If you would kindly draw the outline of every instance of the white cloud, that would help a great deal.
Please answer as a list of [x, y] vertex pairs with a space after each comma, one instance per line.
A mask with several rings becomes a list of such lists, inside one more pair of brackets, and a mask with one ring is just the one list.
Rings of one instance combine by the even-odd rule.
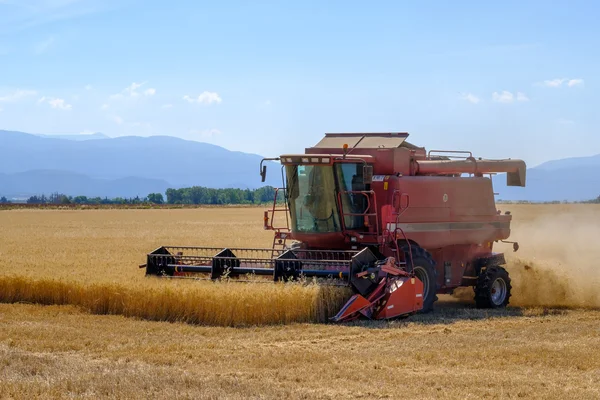
[[94, 131], [88, 130], [87, 129], [82, 131], [78, 134], [83, 135], [91, 135], [95, 133]]
[[33, 90], [24, 90], [18, 89], [13, 92], [0, 97], [0, 102], [11, 103], [13, 103], [29, 97], [37, 95], [37, 92]]
[[201, 104], [208, 105], [215, 103], [220, 104], [222, 100], [218, 93], [205, 91], [196, 98], [193, 98], [187, 95], [182, 98], [190, 103], [197, 103]]
[[101, 109], [102, 110], [107, 110], [109, 107], [109, 105], [107, 104], [102, 104]]
[[173, 108], [173, 105], [171, 104], [165, 104], [161, 107], [164, 109], [169, 109]]
[[514, 101], [514, 97], [512, 93], [507, 91], [502, 91], [501, 93], [495, 92], [493, 92], [492, 97], [493, 101], [494, 101], [502, 103], [511, 103]]
[[147, 82], [142, 83], [138, 83], [134, 82], [129, 86], [127, 87], [122, 91], [132, 96], [136, 96], [139, 94], [136, 90], [142, 87]]
[[38, 101], [38, 103], [45, 103], [49, 104], [51, 108], [56, 109], [68, 111], [72, 110], [72, 105], [67, 103], [64, 99], [56, 98], [51, 98], [43, 96]]
[[216, 129], [212, 128], [214, 129], [198, 130], [190, 130], [189, 133], [191, 135], [203, 138], [211, 138], [216, 136], [221, 135], [222, 132], [220, 130]]
[[556, 79], [547, 80], [543, 81], [540, 85], [542, 86], [554, 88], [562, 87], [564, 83], [565, 84], [569, 87], [571, 87], [583, 85], [584, 81], [583, 79], [579, 78], [554, 78]]
[[469, 102], [473, 104], [478, 104], [481, 100], [480, 98], [475, 95], [471, 93], [462, 93], [460, 96], [461, 99]]
[[112, 115], [114, 116], [110, 116], [110, 119], [115, 123], [118, 125], [122, 125], [124, 122], [124, 121], [121, 117], [117, 115]]
[[515, 95], [508, 91], [504, 90], [501, 92], [493, 92], [492, 96], [492, 100], [496, 102], [503, 103], [513, 103], [514, 101], [523, 102], [529, 101], [529, 99], [525, 93], [519, 92]]
[[147, 88], [144, 92], [140, 93], [138, 90], [148, 82], [138, 83], [134, 82], [119, 93], [111, 95], [109, 98], [114, 100], [128, 97], [131, 98], [135, 98], [141, 96], [151, 96], [156, 93], [156, 89], [152, 88]]
[[86, 90], [91, 90], [93, 89], [92, 85], [88, 84], [83, 88]]
[[567, 84], [570, 87], [583, 85], [584, 81], [583, 79], [577, 78], [575, 79], [570, 79]]
[[565, 79], [563, 78], [556, 78], [558, 79], [547, 80], [543, 81], [542, 85], [548, 87], [559, 87], [564, 83]]

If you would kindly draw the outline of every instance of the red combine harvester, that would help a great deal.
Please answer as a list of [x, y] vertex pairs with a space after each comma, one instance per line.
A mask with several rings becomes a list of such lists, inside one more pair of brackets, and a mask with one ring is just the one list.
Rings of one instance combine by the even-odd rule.
[[[265, 161], [281, 161], [284, 188], [277, 189], [272, 209], [265, 212], [264, 228], [274, 230], [273, 248], [260, 249], [187, 247], [163, 246], [147, 255], [146, 275], [192, 277], [198, 274], [210, 274], [211, 279], [243, 276], [248, 274], [272, 276], [275, 281], [291, 281], [304, 276], [350, 285], [356, 293], [332, 320], [347, 321], [361, 317], [382, 319], [432, 310], [438, 293], [450, 293], [461, 285], [474, 287], [476, 306], [491, 308], [505, 307], [509, 301], [511, 286], [503, 254], [493, 252], [493, 243], [509, 238], [512, 215], [496, 210], [491, 177], [493, 173], [506, 173], [508, 186], [525, 186], [526, 164], [520, 160], [487, 160], [473, 157], [472, 152], [454, 151], [428, 151], [407, 142], [408, 133], [368, 133], [327, 134], [316, 146], [305, 149], [305, 154], [289, 154], [261, 161], [260, 172], [264, 183], [266, 174]], [[511, 242], [516, 252], [519, 244]]]

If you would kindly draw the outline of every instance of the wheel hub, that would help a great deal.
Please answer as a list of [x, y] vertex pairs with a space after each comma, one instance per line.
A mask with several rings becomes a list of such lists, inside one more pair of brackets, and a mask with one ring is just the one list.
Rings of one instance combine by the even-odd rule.
[[506, 297], [507, 290], [506, 286], [506, 282], [501, 278], [497, 278], [493, 283], [491, 289], [491, 298], [492, 302], [496, 305], [501, 305], [504, 301]]

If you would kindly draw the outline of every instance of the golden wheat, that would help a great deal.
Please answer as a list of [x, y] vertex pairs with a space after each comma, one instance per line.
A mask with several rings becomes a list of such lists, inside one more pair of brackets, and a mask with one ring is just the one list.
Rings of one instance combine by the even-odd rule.
[[0, 215], [0, 301], [48, 304], [74, 304], [92, 313], [107, 314], [120, 314], [155, 320], [182, 321], [201, 324], [228, 326], [273, 324], [300, 322], [324, 322], [338, 311], [350, 292], [344, 288], [296, 284], [237, 283], [175, 280], [168, 282], [155, 278], [147, 278], [137, 265], [145, 260], [145, 254], [160, 246], [169, 244], [232, 247], [267, 247], [271, 245], [272, 232], [263, 230], [261, 224], [261, 208], [214, 208], [208, 209], [165, 210], [56, 210], [52, 211], [28, 210], [2, 211]]
[[258, 282], [238, 283], [194, 281], [190, 282], [157, 282], [150, 279], [145, 286], [111, 284], [107, 283], [88, 284], [48, 279], [34, 279], [14, 276], [0, 276], [0, 302], [14, 303], [21, 302], [49, 305], [75, 305], [92, 314], [112, 314], [151, 320], [177, 322], [219, 326], [242, 326], [304, 322], [326, 322], [343, 304], [349, 294], [349, 289], [312, 284], [276, 283], [266, 284]]
[[[7, 285], [0, 286], [0, 293], [13, 299], [21, 292], [40, 302], [74, 301], [80, 306], [61, 305], [0, 304], [0, 398], [258, 398], [265, 399], [296, 398], [476, 398], [600, 399], [600, 333], [598, 326], [600, 311], [556, 309], [545, 307], [510, 307], [504, 310], [479, 310], [442, 294], [434, 312], [394, 322], [380, 321], [347, 325], [299, 324], [238, 328], [144, 321], [145, 316], [92, 315], [111, 311], [142, 310], [153, 319], [196, 318], [191, 312], [210, 296], [206, 289], [226, 289], [212, 297], [224, 314], [210, 319], [231, 320], [234, 305], [253, 304], [245, 312], [283, 302], [280, 313], [293, 305], [320, 321], [329, 311], [315, 307], [301, 308], [324, 296], [320, 304], [336, 304], [326, 298], [336, 292], [311, 292], [312, 287], [257, 284], [243, 286], [206, 282], [170, 281], [144, 277], [144, 271], [137, 268], [148, 251], [165, 244], [246, 247], [268, 247], [273, 233], [261, 230], [261, 208], [247, 209], [50, 211], [29, 210], [0, 212], [0, 276]], [[558, 271], [561, 283], [581, 293], [588, 285], [577, 285], [593, 276], [598, 250], [590, 243], [599, 223], [600, 206], [528, 206], [500, 205], [515, 215], [513, 238], [521, 242], [521, 250], [508, 258], [515, 286], [514, 305], [525, 292], [561, 293], [548, 283], [549, 271]], [[559, 221], [551, 230], [544, 224], [541, 232], [532, 232], [541, 220]], [[525, 304], [552, 303], [560, 298], [531, 298]], [[300, 306], [288, 300], [299, 289], [305, 297]], [[537, 273], [517, 277], [518, 269]], [[499, 250], [510, 251], [510, 246], [498, 245]], [[239, 299], [244, 296], [253, 300], [249, 303]]]
[[[2, 282], [0, 301], [51, 304], [73, 304], [95, 313], [121, 314], [148, 319], [190, 322], [226, 326], [313, 321], [324, 322], [336, 312], [348, 296], [348, 290], [310, 286], [192, 282], [157, 283], [156, 279], [144, 277], [144, 272], [136, 267], [148, 251], [165, 244], [234, 247], [240, 246], [267, 247], [272, 239], [272, 232], [263, 230], [260, 223], [261, 208], [214, 208], [178, 210], [56, 210], [52, 211], [26, 210], [2, 211], [0, 215], [0, 275]], [[583, 223], [600, 216], [600, 208], [592, 205], [576, 206], [530, 206], [500, 205], [512, 210], [516, 219], [513, 225], [513, 237], [522, 242], [522, 249], [517, 256], [509, 254], [509, 270], [513, 278], [514, 291], [511, 305], [534, 305], [600, 306], [600, 299], [594, 289], [594, 261], [597, 257], [597, 249], [587, 250], [585, 238], [600, 234], [597, 224]], [[578, 223], [570, 229], [571, 241], [565, 241], [562, 236], [570, 220]], [[540, 236], [540, 224], [544, 233]]]

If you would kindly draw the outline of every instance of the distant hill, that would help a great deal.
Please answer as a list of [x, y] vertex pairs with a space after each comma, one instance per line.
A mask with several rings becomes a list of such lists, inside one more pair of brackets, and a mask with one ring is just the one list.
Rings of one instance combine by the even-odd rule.
[[36, 134], [35, 136], [43, 137], [48, 138], [63, 139], [79, 141], [89, 140], [104, 139], [109, 139], [110, 137], [104, 134], [100, 133], [93, 133], [91, 134], [76, 134], [56, 135]]
[[[281, 180], [277, 164], [272, 164], [266, 183], [261, 183], [259, 173], [259, 164], [262, 157], [258, 155], [231, 151], [215, 145], [166, 136], [102, 138], [84, 141], [34, 135], [20, 132], [0, 131], [0, 173], [4, 174], [5, 183], [0, 185], [0, 195], [11, 195], [8, 190], [23, 193], [42, 193], [51, 188], [53, 192], [65, 187], [65, 194], [78, 195], [92, 190], [102, 196], [118, 195], [122, 196], [142, 190], [149, 192], [162, 192], [169, 187], [177, 188], [197, 185], [215, 188], [255, 188], [266, 185], [281, 186]], [[22, 173], [23, 183], [15, 182], [14, 175]], [[127, 182], [131, 184], [129, 190]]]
[[549, 161], [533, 168], [527, 169], [526, 188], [516, 187], [507, 187], [505, 175], [494, 176], [494, 191], [500, 194], [495, 197], [502, 200], [553, 201], [583, 201], [597, 198], [600, 194], [600, 154], [593, 156], [562, 159]]
[[[231, 151], [215, 145], [166, 136], [109, 138], [100, 133], [85, 136], [85, 140], [72, 135], [46, 136], [0, 130], [0, 196], [18, 196], [57, 192], [73, 195], [120, 197], [144, 196], [152, 192], [164, 192], [168, 187], [177, 188], [195, 186], [202, 186], [214, 188], [256, 188], [266, 185], [281, 186], [280, 164], [269, 163], [269, 173], [265, 184], [260, 181], [259, 164], [262, 157], [258, 155]], [[579, 201], [597, 198], [600, 194], [600, 154], [595, 156], [563, 159], [550, 161], [527, 170], [527, 187], [505, 187], [506, 175], [494, 176], [494, 187], [498, 200], [559, 201]]]
[[137, 196], [144, 197], [153, 192], [163, 193], [171, 186], [168, 182], [161, 180], [133, 177], [129, 177], [111, 180], [92, 178], [85, 175], [65, 171], [43, 170], [37, 170], [11, 174], [0, 174], [0, 190], [2, 195], [12, 198], [25, 198], [34, 195], [44, 194], [48, 195], [55, 192], [72, 195], [82, 195], [90, 197], [107, 197], [111, 198], [118, 197], [132, 198]]

